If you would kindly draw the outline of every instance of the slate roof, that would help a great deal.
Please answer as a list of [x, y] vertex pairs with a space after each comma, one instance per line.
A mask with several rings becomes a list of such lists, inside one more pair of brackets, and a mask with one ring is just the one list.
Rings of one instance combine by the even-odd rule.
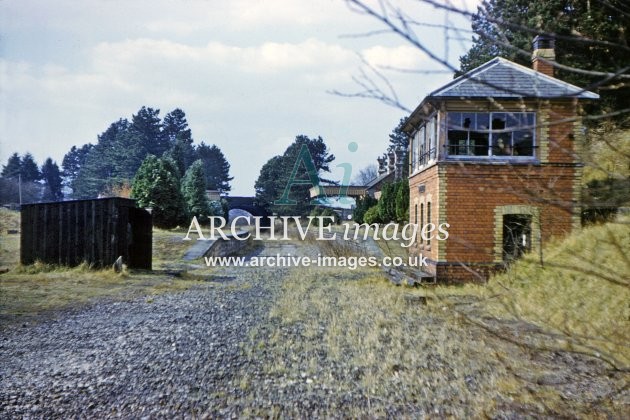
[[394, 172], [386, 172], [382, 174], [373, 179], [369, 182], [367, 184], [365, 187], [368, 190], [376, 186], [380, 183], [385, 181], [390, 177], [394, 178]]
[[497, 57], [459, 77], [441, 88], [431, 93], [427, 98], [472, 98], [476, 97], [511, 98], [551, 98], [570, 97], [582, 99], [598, 99], [599, 95], [528, 68], [499, 57]]

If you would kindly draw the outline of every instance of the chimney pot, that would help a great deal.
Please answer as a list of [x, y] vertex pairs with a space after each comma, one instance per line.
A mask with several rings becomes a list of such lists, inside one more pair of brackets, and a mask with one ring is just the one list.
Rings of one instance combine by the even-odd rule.
[[533, 48], [532, 59], [533, 69], [539, 72], [547, 75], [554, 78], [554, 68], [553, 63], [555, 60], [555, 39], [552, 35], [542, 34], [537, 36], [532, 40]]

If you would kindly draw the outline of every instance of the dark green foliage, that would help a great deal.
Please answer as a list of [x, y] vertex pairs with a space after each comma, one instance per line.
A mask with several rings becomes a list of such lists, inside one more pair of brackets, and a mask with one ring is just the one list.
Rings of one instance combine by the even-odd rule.
[[8, 178], [18, 177], [21, 172], [21, 165], [22, 161], [18, 153], [14, 153], [14, 154], [10, 156], [8, 160], [6, 165], [4, 165], [1, 175]]
[[[328, 226], [332, 224], [338, 224], [340, 220], [339, 219], [339, 215], [333, 210], [329, 208], [323, 207], [316, 207], [311, 210], [310, 216], [317, 217], [319, 216], [326, 217], [325, 219], [315, 219], [317, 226], [323, 225], [324, 226]], [[332, 221], [329, 217], [333, 217]]]
[[[293, 185], [290, 190], [288, 198], [297, 202], [295, 205], [275, 205], [274, 202], [282, 197], [294, 167], [300, 156], [303, 144], [307, 147], [318, 176], [323, 172], [330, 172], [329, 164], [334, 160], [334, 156], [329, 151], [323, 139], [319, 137], [312, 139], [304, 135], [298, 135], [295, 140], [286, 150], [282, 156], [273, 157], [263, 167], [255, 185], [257, 202], [273, 212], [283, 215], [308, 215], [312, 208], [310, 201], [309, 190], [313, 185], [309, 184]], [[301, 180], [310, 182], [310, 176], [303, 162], [299, 165], [295, 180]], [[320, 181], [329, 182], [329, 181], [320, 177]]]
[[[122, 179], [130, 179], [134, 175], [126, 178], [120, 175], [121, 167], [129, 166], [124, 163], [126, 159], [125, 151], [133, 146], [125, 144], [130, 124], [127, 119], [119, 119], [108, 127], [103, 133], [99, 135], [97, 144], [89, 148], [86, 156], [80, 156], [85, 161], [80, 167], [72, 185], [74, 198], [82, 199], [95, 198], [111, 184]], [[129, 150], [129, 153], [135, 155], [138, 150]]]
[[231, 190], [230, 181], [234, 178], [229, 176], [230, 165], [221, 150], [215, 145], [208, 146], [203, 141], [196, 149], [196, 157], [202, 161], [206, 180], [207, 188], [213, 190], [217, 190], [222, 194], [229, 192]]
[[169, 144], [168, 139], [162, 131], [162, 124], [159, 115], [160, 111], [152, 108], [143, 106], [136, 115], [133, 115], [131, 125], [129, 131], [132, 138], [131, 142], [144, 149], [142, 152], [146, 155], [151, 154], [157, 156], [162, 156], [169, 148]]
[[396, 220], [400, 223], [405, 223], [409, 221], [409, 185], [408, 180], [404, 179], [396, 183]]
[[191, 130], [189, 129], [185, 114], [181, 109], [177, 108], [166, 115], [163, 121], [163, 134], [169, 144], [169, 149], [165, 154], [175, 161], [182, 176], [190, 166], [196, 159]]
[[172, 148], [167, 151], [164, 156], [169, 158], [173, 160], [176, 164], [181, 175], [185, 174], [188, 169], [191, 165], [195, 158], [195, 151], [192, 142], [177, 139], [172, 147]]
[[206, 190], [206, 186], [205, 175], [203, 169], [203, 164], [201, 160], [196, 160], [190, 167], [183, 178], [181, 187], [184, 200], [186, 204], [187, 213], [191, 217], [196, 216], [200, 223], [204, 223], [208, 221], [208, 216], [213, 215], [207, 195]]
[[[256, 197], [257, 204], [262, 207], [271, 208], [273, 201], [277, 200], [281, 195], [286, 184], [285, 161], [283, 156], [275, 156], [266, 162], [261, 169], [259, 176], [255, 183]], [[279, 180], [285, 178], [285, 184], [282, 184]]]
[[404, 179], [393, 183], [387, 183], [382, 186], [381, 195], [378, 201], [379, 220], [383, 223], [395, 222], [404, 223], [408, 221], [409, 213], [409, 189], [407, 180]]
[[363, 222], [369, 224], [377, 223], [381, 223], [382, 221], [380, 218], [379, 206], [378, 205], [374, 205], [374, 206], [368, 209], [365, 213], [363, 218]]
[[134, 178], [132, 186], [132, 197], [137, 199], [139, 207], [152, 207], [153, 222], [155, 226], [162, 228], [172, 228], [186, 221], [185, 204], [181, 193], [178, 172], [175, 162], [167, 158], [161, 159], [150, 154], [142, 163]]
[[26, 153], [21, 161], [20, 169], [21, 177], [23, 182], [36, 181], [41, 180], [42, 176], [40, 171], [33, 157], [30, 153]]
[[224, 218], [227, 220], [229, 217], [229, 204], [227, 200], [223, 199], [218, 201], [214, 200], [209, 202], [210, 210], [210, 216], [219, 216]]
[[96, 145], [86, 145], [81, 148], [73, 147], [64, 158], [64, 175], [67, 185], [72, 187], [74, 198], [93, 198], [117, 185], [127, 184], [133, 178], [144, 159], [150, 154], [159, 157], [167, 157], [174, 160], [179, 178], [183, 176], [192, 163], [198, 158], [202, 159], [208, 187], [217, 189], [222, 192], [230, 191], [229, 164], [218, 147], [202, 144], [196, 151], [193, 145], [192, 135], [187, 122], [185, 114], [181, 109], [176, 109], [167, 114], [162, 122], [159, 117], [159, 110], [143, 106], [132, 118], [131, 122], [126, 119], [120, 119], [112, 124], [99, 136]]
[[51, 158], [47, 158], [42, 167], [41, 172], [45, 185], [43, 201], [59, 201], [63, 199], [62, 184], [61, 172], [56, 162], [53, 162]]
[[385, 183], [381, 189], [381, 195], [378, 201], [379, 217], [382, 223], [387, 223], [396, 220], [396, 185], [393, 183]]
[[64, 184], [68, 187], [75, 189], [74, 183], [78, 176], [81, 169], [84, 165], [91, 150], [94, 146], [92, 144], [88, 143], [79, 148], [73, 146], [67, 154], [63, 157], [62, 166], [63, 169], [62, 173]]
[[[604, 2], [595, 2], [564, 0], [553, 0], [534, 2], [527, 0], [486, 0], [472, 19], [472, 28], [476, 35], [473, 39], [473, 46], [460, 60], [460, 74], [468, 71], [497, 56], [501, 56], [526, 66], [531, 67], [531, 41], [538, 32], [556, 34], [556, 62], [582, 70], [615, 73], [624, 68], [627, 76], [627, 66], [630, 61], [630, 53], [628, 35], [630, 31], [630, 14], [618, 10], [628, 10], [626, 0], [611, 0]], [[566, 70], [556, 69], [556, 77], [601, 94], [603, 99], [594, 105], [600, 111], [630, 108], [630, 86], [622, 83], [622, 79], [615, 77], [604, 81], [601, 86], [594, 84], [602, 81], [605, 77]]]
[[389, 143], [388, 151], [393, 151], [397, 149], [401, 149], [406, 151], [408, 147], [408, 136], [403, 130], [406, 120], [406, 118], [401, 118], [398, 124], [392, 131], [389, 135]]
[[369, 195], [364, 196], [356, 198], [356, 206], [353, 213], [353, 219], [355, 222], [360, 224], [364, 222], [364, 216], [368, 209], [369, 209], [377, 204], [377, 200]]

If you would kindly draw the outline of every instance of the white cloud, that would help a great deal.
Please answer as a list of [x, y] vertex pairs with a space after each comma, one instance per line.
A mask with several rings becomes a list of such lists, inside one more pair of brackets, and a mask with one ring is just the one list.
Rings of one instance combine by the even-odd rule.
[[416, 48], [406, 45], [390, 48], [379, 46], [373, 46], [361, 52], [363, 56], [372, 66], [379, 67], [389, 67], [399, 69], [417, 69], [427, 62], [427, 56]]
[[[351, 162], [356, 169], [372, 162], [386, 147], [388, 134], [403, 113], [376, 102], [343, 98], [325, 93], [331, 90], [354, 92], [359, 88], [350, 80], [361, 64], [355, 52], [359, 52], [372, 65], [407, 69], [428, 66], [428, 59], [398, 38], [339, 38], [340, 34], [361, 33], [379, 26], [374, 20], [349, 11], [343, 0], [188, 1], [183, 4], [164, 0], [151, 1], [69, 1], [49, 2], [26, 0], [0, 3], [0, 25], [10, 42], [0, 63], [0, 119], [0, 159], [3, 163], [12, 152], [33, 152], [38, 162], [51, 155], [58, 162], [71, 146], [96, 141], [96, 136], [120, 117], [129, 117], [144, 105], [162, 109], [162, 115], [178, 106], [186, 112], [195, 140], [218, 144], [231, 162], [237, 194], [249, 194], [261, 165], [274, 154], [281, 153], [297, 134], [321, 135], [341, 162]], [[404, 102], [411, 108], [429, 91], [450, 78], [387, 72], [390, 81]], [[346, 149], [350, 140], [359, 142], [361, 153], [351, 154]]]

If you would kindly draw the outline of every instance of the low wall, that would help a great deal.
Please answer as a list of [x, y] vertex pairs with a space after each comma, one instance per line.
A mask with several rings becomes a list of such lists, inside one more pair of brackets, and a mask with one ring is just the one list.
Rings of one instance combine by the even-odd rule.
[[[204, 257], [217, 257], [233, 255], [245, 248], [251, 241], [251, 237], [246, 240], [238, 240], [234, 238], [232, 234], [226, 234], [227, 240], [220, 238], [215, 240], [204, 254]], [[242, 230], [236, 233], [238, 236], [242, 236], [248, 232], [243, 230]]]

